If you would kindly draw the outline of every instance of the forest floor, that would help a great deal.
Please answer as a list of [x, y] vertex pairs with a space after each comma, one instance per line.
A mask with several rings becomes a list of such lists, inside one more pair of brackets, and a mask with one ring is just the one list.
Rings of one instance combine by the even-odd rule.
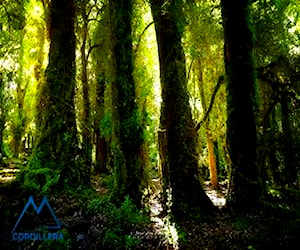
[[[250, 214], [237, 215], [224, 208], [226, 188], [222, 186], [220, 192], [212, 191], [206, 182], [205, 191], [219, 210], [215, 217], [201, 223], [190, 221], [181, 225], [180, 229], [166, 217], [160, 218], [161, 206], [155, 197], [149, 202], [150, 208], [151, 222], [141, 228], [135, 230], [129, 233], [140, 241], [133, 247], [121, 247], [117, 249], [206, 249], [210, 250], [221, 249], [299, 249], [300, 223], [299, 199], [298, 195], [292, 195], [285, 200], [275, 196], [269, 201], [277, 205], [271, 205], [266, 209]], [[99, 213], [89, 214], [84, 213], [82, 201], [65, 195], [57, 197], [47, 197], [61, 223], [62, 227], [67, 230], [69, 237], [68, 249], [103, 249], [103, 237], [107, 221], [104, 214]], [[0, 169], [0, 241], [2, 245], [1, 249], [54, 249], [51, 245], [43, 245], [38, 241], [22, 241], [18, 242], [11, 239], [11, 231], [26, 202], [23, 191], [15, 185], [14, 178], [18, 169], [13, 166], [5, 169]], [[292, 204], [298, 205], [292, 209]], [[67, 249], [56, 247], [56, 249]]]

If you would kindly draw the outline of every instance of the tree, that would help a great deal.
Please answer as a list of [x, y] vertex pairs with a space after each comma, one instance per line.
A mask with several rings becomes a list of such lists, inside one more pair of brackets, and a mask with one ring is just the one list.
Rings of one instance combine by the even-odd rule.
[[24, 10], [25, 6], [25, 1], [19, 1], [19, 7], [15, 6], [13, 8], [15, 11], [18, 7], [18, 13], [20, 16], [18, 19], [15, 15], [11, 13], [6, 13], [14, 20], [14, 24], [12, 28], [20, 30], [20, 35], [18, 36], [20, 44], [20, 47], [18, 55], [18, 61], [20, 69], [18, 71], [16, 79], [16, 91], [14, 100], [16, 112], [14, 112], [14, 116], [12, 120], [11, 128], [13, 136], [11, 142], [11, 147], [13, 155], [17, 157], [21, 150], [21, 142], [24, 131], [25, 124], [26, 122], [26, 118], [24, 110], [24, 101], [28, 84], [24, 79], [23, 69], [24, 65], [24, 39], [25, 33], [24, 29], [25, 23], [25, 12]]
[[163, 189], [172, 188], [172, 212], [178, 221], [183, 221], [186, 219], [194, 219], [210, 213], [213, 209], [213, 206], [201, 187], [198, 174], [198, 161], [196, 147], [196, 135], [195, 125], [192, 118], [187, 87], [185, 56], [181, 42], [182, 34], [184, 26], [182, 20], [182, 1], [176, 1], [166, 2], [159, 0], [152, 0], [150, 3], [156, 31], [160, 68], [160, 76], [162, 93], [162, 97], [159, 138], [160, 157], [162, 166], [163, 180]]
[[[218, 168], [222, 174], [227, 168], [218, 163], [223, 159], [216, 157], [220, 146], [214, 147], [213, 143], [221, 145], [225, 144], [225, 113], [226, 107], [225, 88], [224, 84], [221, 85], [220, 79], [224, 73], [223, 42], [223, 32], [221, 10], [215, 1], [205, 1], [198, 5], [195, 1], [191, 1], [184, 6], [184, 11], [186, 14], [187, 24], [185, 30], [185, 35], [184, 46], [186, 54], [188, 69], [188, 88], [190, 93], [190, 97], [192, 104], [192, 111], [193, 117], [197, 123], [196, 128], [198, 131], [200, 139], [198, 145], [201, 155], [200, 166], [209, 168], [211, 185], [213, 189], [218, 189]], [[207, 157], [202, 157], [205, 156], [207, 151]]]
[[[279, 57], [278, 60], [275, 60], [266, 66], [258, 69], [258, 78], [260, 81], [260, 89], [263, 102], [261, 109], [262, 118], [261, 125], [263, 129], [262, 134], [262, 143], [268, 145], [265, 150], [262, 160], [268, 162], [266, 167], [269, 171], [272, 184], [285, 187], [298, 187], [298, 180], [299, 144], [297, 139], [298, 131], [298, 121], [297, 116], [299, 108], [299, 101], [297, 91], [297, 85], [299, 82], [299, 73], [297, 72], [296, 65], [293, 65], [292, 60], [284, 57]], [[268, 171], [264, 170], [263, 174]]]
[[111, 0], [109, 3], [111, 37], [111, 77], [112, 99], [113, 137], [112, 148], [114, 156], [114, 196], [117, 202], [123, 201], [124, 196], [129, 195], [135, 204], [140, 207], [142, 195], [140, 184], [142, 167], [141, 164], [141, 146], [143, 142], [142, 133], [142, 128], [140, 124], [140, 116], [135, 99], [135, 84], [133, 76], [133, 60], [132, 37], [131, 17], [132, 17], [132, 0]]
[[99, 74], [96, 81], [97, 82], [96, 89], [96, 113], [94, 121], [95, 141], [96, 146], [95, 167], [95, 173], [106, 174], [108, 173], [107, 163], [108, 159], [108, 143], [100, 128], [100, 121], [105, 118], [104, 117], [104, 107], [105, 109], [104, 100], [105, 89], [106, 85], [105, 76], [103, 72], [103, 68], [102, 68], [98, 66], [98, 74]]
[[[102, 7], [102, 13], [100, 21], [97, 22], [97, 25], [93, 33], [93, 42], [94, 46], [91, 47], [94, 69], [96, 73], [96, 82], [95, 91], [96, 95], [94, 101], [95, 112], [93, 117], [94, 121], [94, 135], [96, 147], [95, 164], [95, 173], [106, 174], [108, 173], [108, 165], [109, 145], [108, 141], [111, 140], [111, 121], [105, 118], [111, 117], [105, 109], [108, 108], [112, 105], [105, 105], [105, 93], [107, 86], [108, 65], [109, 49], [109, 37], [102, 34], [109, 34], [109, 12], [108, 3]], [[103, 126], [103, 124], [108, 124], [108, 126]]]
[[[67, 182], [71, 184], [74, 179], [80, 180], [83, 175], [83, 171], [76, 167], [79, 165], [77, 132], [74, 105], [75, 79], [75, 45], [74, 22], [74, 0], [52, 0], [49, 8], [50, 16], [49, 35], [50, 41], [49, 62], [45, 73], [46, 81], [41, 90], [39, 99], [42, 110], [40, 122], [37, 125], [39, 132], [34, 151], [29, 163], [29, 171], [26, 175], [25, 183], [46, 192], [51, 188], [58, 183], [57, 187]], [[39, 183], [40, 175], [44, 175], [45, 180]]]
[[81, 82], [83, 103], [83, 107], [81, 110], [81, 116], [82, 142], [81, 144], [83, 155], [82, 155], [87, 168], [91, 168], [92, 158], [92, 136], [91, 138], [92, 130], [91, 112], [90, 93], [89, 78], [88, 69], [89, 57], [90, 53], [88, 52], [89, 30], [89, 20], [91, 12], [93, 7], [88, 4], [90, 0], [83, 0], [78, 2], [77, 7], [79, 14], [79, 18], [81, 18], [82, 25], [78, 24], [79, 28], [78, 37], [82, 38], [81, 39], [80, 49], [81, 73]]
[[243, 211], [259, 206], [261, 195], [261, 189], [256, 162], [256, 149], [257, 145], [256, 130], [254, 111], [256, 99], [255, 90], [255, 80], [252, 55], [253, 42], [252, 41], [252, 34], [248, 23], [249, 9], [249, 0], [236, 1], [232, 0], [221, 0], [224, 27], [225, 43], [224, 49], [225, 57], [225, 66], [227, 77], [226, 85], [227, 91], [227, 144], [232, 166], [229, 198], [229, 203], [233, 209]]
[[4, 100], [5, 102], [4, 89], [5, 91], [4, 84], [3, 75], [1, 71], [0, 76], [0, 165], [2, 164], [3, 156], [5, 156], [4, 148], [3, 133], [5, 128], [6, 118], [6, 114]]
[[[204, 126], [206, 138], [208, 154], [209, 165], [210, 179], [212, 189], [217, 190], [219, 189], [218, 175], [217, 170], [217, 165], [216, 158], [214, 150], [214, 144], [209, 126], [210, 126], [210, 120], [207, 118], [204, 122]], [[208, 111], [208, 110], [205, 99], [203, 85], [203, 80], [199, 79], [199, 86], [201, 97], [201, 102], [205, 115]]]
[[299, 4], [295, 1], [281, 0], [283, 1], [256, 1], [252, 7], [251, 17], [254, 23], [255, 41], [254, 45], [255, 61], [255, 67], [257, 71], [259, 92], [260, 96], [260, 120], [258, 125], [261, 129], [260, 133], [259, 150], [261, 166], [260, 167], [262, 173], [265, 177], [265, 183], [278, 186], [287, 187], [295, 187], [299, 186], [298, 173], [299, 158], [298, 127], [298, 108], [299, 104], [297, 91], [299, 80], [298, 65], [297, 61], [299, 57], [297, 50], [299, 43], [299, 32], [296, 27], [299, 20], [297, 8]]
[[[11, 87], [9, 83], [12, 82], [16, 83], [19, 89], [20, 82], [17, 81], [22, 73], [16, 69], [20, 69], [20, 62], [23, 56], [20, 44], [22, 41], [24, 34], [23, 29], [25, 25], [24, 0], [14, 2], [6, 1], [2, 1], [0, 7], [0, 41], [1, 45], [0, 52], [1, 58], [0, 71], [0, 145], [1, 147], [0, 152], [2, 156], [1, 158], [5, 155], [4, 146], [4, 138], [10, 135], [10, 144], [15, 151], [16, 155], [20, 152], [15, 148], [19, 148], [21, 141], [22, 134], [18, 131], [22, 131], [19, 116], [22, 111], [20, 108], [20, 102], [18, 102], [17, 91]], [[10, 120], [10, 132], [6, 129]]]

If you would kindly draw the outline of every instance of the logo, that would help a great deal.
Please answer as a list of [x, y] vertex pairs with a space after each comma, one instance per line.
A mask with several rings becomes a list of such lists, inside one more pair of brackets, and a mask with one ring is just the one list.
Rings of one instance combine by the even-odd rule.
[[47, 225], [47, 229], [52, 231], [56, 229], [58, 230], [61, 229], [60, 223], [52, 208], [49, 203], [47, 198], [45, 196], [39, 206], [36, 205], [32, 196], [30, 196], [26, 204], [15, 225], [12, 231], [11, 230], [12, 238], [15, 241], [32, 240], [59, 240], [63, 239], [63, 237], [62, 233], [52, 232], [31, 231], [29, 232], [16, 232], [18, 227], [27, 211], [31, 208], [33, 208], [33, 210], [39, 217], [43, 211], [47, 212], [50, 216], [54, 223], [51, 225]]

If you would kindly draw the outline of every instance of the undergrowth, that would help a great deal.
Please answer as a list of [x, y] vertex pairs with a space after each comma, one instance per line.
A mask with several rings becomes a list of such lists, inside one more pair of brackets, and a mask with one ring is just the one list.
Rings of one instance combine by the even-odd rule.
[[109, 196], [103, 196], [92, 200], [88, 203], [87, 210], [88, 214], [100, 214], [104, 216], [103, 223], [103, 229], [99, 236], [101, 241], [102, 246], [109, 249], [131, 249], [140, 244], [141, 240], [133, 236], [131, 232], [141, 229], [147, 225], [150, 221], [149, 217], [146, 215], [136, 207], [128, 196], [126, 196], [124, 202], [119, 207], [112, 203]]

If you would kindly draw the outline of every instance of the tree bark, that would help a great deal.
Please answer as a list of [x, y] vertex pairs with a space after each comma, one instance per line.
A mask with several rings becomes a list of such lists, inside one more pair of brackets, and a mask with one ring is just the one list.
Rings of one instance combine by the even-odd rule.
[[163, 6], [164, 1], [156, 0], [152, 0], [151, 5], [152, 13], [155, 25], [158, 47], [159, 60], [160, 64], [160, 76], [162, 92], [162, 101], [161, 108], [159, 141], [162, 171], [164, 182], [164, 189], [170, 187], [172, 190], [171, 194], [173, 203], [172, 212], [176, 219], [182, 222], [187, 219], [195, 219], [208, 214], [213, 210], [213, 206], [210, 200], [206, 195], [201, 186], [198, 176], [198, 156], [196, 148], [196, 136], [195, 125], [192, 119], [187, 87], [185, 56], [182, 48], [181, 39], [182, 35], [178, 18], [182, 15], [181, 7], [179, 2], [172, 1]]
[[[203, 81], [201, 65], [201, 61], [199, 60], [200, 70], [198, 78], [199, 92], [200, 92], [201, 102], [203, 109], [203, 113], [205, 114], [203, 119], [203, 123], [206, 137], [206, 140], [208, 152], [209, 164], [210, 180], [212, 189], [216, 190], [219, 188], [218, 177], [217, 169], [216, 164], [216, 160], [213, 143], [211, 136], [212, 138], [212, 136], [209, 128], [210, 124], [210, 122], [208, 114], [206, 119], [205, 117], [208, 112], [209, 112], [209, 108], [207, 108], [204, 91]], [[218, 88], [217, 89], [216, 87], [213, 97], [210, 101], [211, 106], [214, 100], [213, 99]], [[217, 84], [217, 87], [218, 87], [220, 79]]]
[[255, 118], [254, 112], [255, 104], [255, 81], [252, 57], [252, 49], [253, 45], [252, 38], [252, 34], [248, 23], [249, 1], [245, 0], [236, 1], [232, 0], [221, 0], [225, 40], [225, 46], [224, 50], [225, 56], [225, 66], [227, 77], [227, 114], [228, 118], [227, 123], [227, 140], [228, 148], [232, 165], [231, 178], [231, 184], [228, 203], [237, 211], [245, 211], [258, 206], [260, 202], [261, 194], [261, 189], [256, 162], [256, 148], [257, 144]]
[[209, 164], [210, 174], [210, 178], [211, 186], [213, 190], [217, 190], [219, 189], [218, 174], [217, 168], [216, 159], [214, 148], [214, 144], [212, 138], [211, 139], [211, 134], [208, 128], [205, 128], [206, 132], [207, 145], [208, 149]]
[[40, 92], [40, 99], [42, 111], [40, 118], [40, 123], [36, 124], [39, 132], [36, 144], [29, 165], [32, 169], [37, 168], [41, 168], [50, 169], [59, 176], [59, 184], [69, 183], [71, 185], [83, 179], [82, 177], [88, 178], [84, 169], [79, 169], [77, 162], [79, 154], [76, 121], [74, 104], [75, 86], [75, 49], [74, 14], [75, 12], [73, 0], [52, 0], [50, 6], [50, 18], [49, 35], [50, 41], [49, 62], [45, 73], [46, 81]]
[[91, 56], [94, 63], [94, 69], [96, 73], [96, 84], [95, 89], [96, 93], [95, 98], [95, 112], [93, 116], [94, 122], [94, 135], [96, 151], [95, 160], [95, 164], [94, 173], [99, 174], [107, 174], [110, 170], [108, 164], [109, 155], [111, 152], [110, 147], [111, 133], [105, 135], [101, 129], [100, 125], [109, 109], [111, 107], [110, 103], [105, 103], [105, 92], [107, 88], [108, 95], [110, 91], [108, 81], [109, 77], [108, 76], [109, 61], [107, 59], [110, 53], [109, 50], [110, 41], [110, 37], [101, 35], [105, 33], [105, 32], [109, 34], [110, 30], [109, 23], [109, 7], [105, 6], [101, 15], [101, 21], [97, 23], [96, 32], [100, 33], [98, 37], [94, 39], [94, 45], [90, 49]]
[[[102, 72], [103, 74], [99, 74], [97, 81], [96, 92], [96, 108], [97, 112], [95, 120], [95, 126], [94, 126], [96, 145], [96, 153], [95, 172], [98, 173], [103, 174], [107, 174], [108, 172], [107, 164], [108, 156], [108, 144], [106, 138], [105, 138], [101, 135], [100, 126], [99, 128], [100, 122], [104, 116], [104, 97], [105, 89], [104, 72]], [[104, 71], [103, 68], [99, 68], [98, 71]]]
[[111, 56], [112, 60], [111, 67], [112, 73], [111, 80], [112, 91], [113, 123], [113, 136], [114, 166], [115, 185], [114, 196], [118, 202], [122, 202], [125, 195], [129, 195], [135, 204], [141, 206], [142, 191], [140, 186], [142, 169], [141, 162], [141, 146], [143, 142], [142, 135], [142, 130], [139, 119], [139, 115], [135, 98], [135, 84], [133, 76], [133, 59], [132, 36], [131, 20], [132, 14], [132, 0], [112, 0], [109, 2], [110, 14], [111, 40]]
[[3, 74], [4, 73], [0, 72], [0, 165], [3, 160], [3, 158], [5, 155], [4, 151], [3, 138], [3, 133], [5, 128], [6, 118], [6, 113], [4, 101], [5, 101], [4, 92], [5, 88], [4, 87]]
[[285, 93], [281, 93], [281, 117], [283, 133], [283, 152], [285, 164], [285, 169], [284, 167], [283, 174], [284, 178], [283, 183], [284, 186], [296, 187], [300, 184], [296, 183], [298, 182], [298, 166], [297, 157], [294, 156], [297, 155], [297, 152], [295, 144], [295, 140], [296, 140], [293, 135], [292, 127], [290, 119], [291, 110], [289, 108], [289, 100], [285, 95]]
[[82, 148], [84, 161], [86, 168], [91, 169], [92, 159], [92, 146], [91, 129], [92, 125], [91, 120], [91, 106], [89, 96], [88, 71], [88, 56], [86, 53], [86, 47], [88, 36], [88, 23], [89, 23], [87, 11], [87, 1], [85, 0], [80, 3], [81, 16], [83, 20], [82, 37], [82, 42], [80, 52], [81, 50], [81, 79], [83, 94], [83, 102], [82, 125]]

